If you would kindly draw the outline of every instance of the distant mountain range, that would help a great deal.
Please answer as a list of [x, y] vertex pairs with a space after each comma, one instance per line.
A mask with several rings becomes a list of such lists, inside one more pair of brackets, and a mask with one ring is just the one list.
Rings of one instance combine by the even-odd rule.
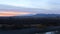
[[37, 14], [35, 15], [34, 16], [46, 17], [60, 17], [60, 14]]
[[14, 16], [17, 18], [44, 18], [42, 17], [46, 18], [51, 17], [55, 18], [56, 17], [60, 18], [60, 14], [37, 14], [35, 15], [31, 15], [27, 16], [29, 15], [21, 16]]

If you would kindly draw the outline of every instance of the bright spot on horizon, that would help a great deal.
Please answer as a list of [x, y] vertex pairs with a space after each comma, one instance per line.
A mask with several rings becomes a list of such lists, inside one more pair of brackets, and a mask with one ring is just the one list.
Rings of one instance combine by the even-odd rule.
[[0, 16], [12, 16], [23, 15], [30, 14], [32, 13], [26, 12], [10, 12], [12, 11], [8, 12], [7, 11], [5, 12], [0, 12]]

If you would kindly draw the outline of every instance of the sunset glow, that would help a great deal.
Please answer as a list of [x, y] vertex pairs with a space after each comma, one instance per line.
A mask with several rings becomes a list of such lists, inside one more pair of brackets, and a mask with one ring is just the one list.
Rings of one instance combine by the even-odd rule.
[[13, 11], [7, 12], [8, 11], [4, 12], [0, 12], [0, 16], [12, 16], [21, 15], [30, 14], [32, 13], [26, 12], [11, 12]]

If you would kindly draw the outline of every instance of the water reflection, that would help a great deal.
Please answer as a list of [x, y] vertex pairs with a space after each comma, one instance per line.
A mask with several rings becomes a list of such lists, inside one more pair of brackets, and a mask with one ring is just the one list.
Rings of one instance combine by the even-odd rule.
[[55, 34], [55, 32], [47, 32], [44, 34]]
[[46, 32], [46, 34], [60, 34], [60, 31], [53, 31], [51, 32]]
[[35, 33], [38, 34], [60, 34], [60, 31], [50, 31], [52, 32], [40, 33]]

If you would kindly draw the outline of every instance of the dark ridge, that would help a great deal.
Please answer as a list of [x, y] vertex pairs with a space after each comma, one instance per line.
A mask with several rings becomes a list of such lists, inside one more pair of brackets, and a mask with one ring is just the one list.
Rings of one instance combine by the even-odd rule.
[[27, 17], [29, 18], [21, 17], [0, 17], [0, 24], [7, 24], [11, 25], [12, 24], [16, 26], [17, 25], [18, 27], [18, 25], [23, 27], [25, 25], [30, 25], [33, 24], [31, 25], [36, 24], [40, 24], [48, 26], [60, 26], [60, 16], [59, 18], [57, 17], [38, 17], [40, 18], [36, 17]]
[[29, 18], [25, 17], [0, 17], [0, 24], [5, 24], [3, 23], [8, 24], [60, 24], [60, 17], [27, 17]]

